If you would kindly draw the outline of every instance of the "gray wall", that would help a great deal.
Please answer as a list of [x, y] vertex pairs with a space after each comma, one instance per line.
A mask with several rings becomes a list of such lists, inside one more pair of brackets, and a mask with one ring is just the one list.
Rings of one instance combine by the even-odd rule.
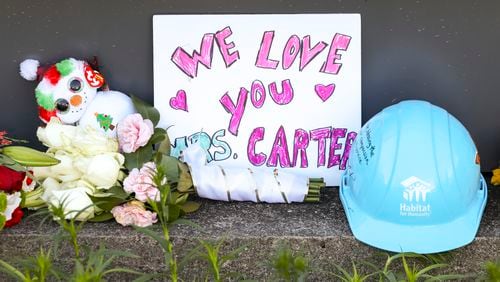
[[319, 12], [342, 13], [362, 13], [362, 56], [363, 122], [386, 106], [405, 99], [424, 99], [444, 108], [457, 117], [469, 130], [481, 154], [482, 170], [486, 171], [496, 167], [500, 158], [500, 97], [498, 86], [500, 79], [500, 2], [495, 0], [485, 1], [384, 1], [366, 0], [362, 1], [320, 0], [303, 1], [237, 0], [132, 1], [118, 0], [94, 1], [57, 1], [0, 0], [0, 128], [8, 131], [14, 136], [36, 142], [34, 135], [38, 122], [33, 92], [35, 84], [24, 80], [18, 74], [18, 65], [23, 59], [31, 57], [48, 64], [69, 56], [87, 58], [97, 54], [103, 66], [102, 72], [113, 89], [136, 95], [152, 103], [153, 97], [152, 53], [152, 14], [217, 13], [310, 13]]

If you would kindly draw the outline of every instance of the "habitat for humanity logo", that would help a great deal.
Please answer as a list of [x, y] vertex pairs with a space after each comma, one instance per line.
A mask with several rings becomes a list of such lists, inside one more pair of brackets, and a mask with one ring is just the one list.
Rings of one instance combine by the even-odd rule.
[[403, 196], [404, 202], [400, 203], [400, 216], [429, 216], [431, 213], [431, 205], [426, 202], [430, 192], [432, 192], [433, 188], [432, 184], [424, 181], [415, 176], [411, 176], [400, 183], [405, 187], [403, 192]]

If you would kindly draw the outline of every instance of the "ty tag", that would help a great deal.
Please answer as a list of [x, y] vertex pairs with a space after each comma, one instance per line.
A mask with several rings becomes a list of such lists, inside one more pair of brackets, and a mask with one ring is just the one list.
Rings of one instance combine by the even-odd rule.
[[104, 78], [98, 71], [94, 70], [88, 65], [86, 65], [85, 68], [85, 77], [90, 86], [97, 88], [101, 87], [104, 83]]

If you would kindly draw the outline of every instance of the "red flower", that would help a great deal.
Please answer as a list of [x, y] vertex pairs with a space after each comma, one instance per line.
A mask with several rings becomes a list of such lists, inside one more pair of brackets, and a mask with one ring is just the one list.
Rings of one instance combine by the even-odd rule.
[[19, 172], [11, 169], [4, 166], [0, 166], [0, 191], [2, 191], [8, 193], [19, 191], [22, 189], [23, 180], [25, 179], [25, 172]]
[[24, 213], [20, 207], [18, 207], [13, 211], [12, 216], [12, 218], [5, 223], [4, 227], [6, 227], [8, 228], [13, 226], [19, 223], [21, 220], [24, 214]]

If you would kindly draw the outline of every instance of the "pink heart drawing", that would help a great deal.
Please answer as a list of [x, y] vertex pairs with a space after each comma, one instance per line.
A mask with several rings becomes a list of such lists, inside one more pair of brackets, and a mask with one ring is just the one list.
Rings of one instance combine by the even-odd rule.
[[169, 102], [170, 106], [172, 109], [181, 110], [188, 112], [188, 108], [186, 98], [186, 92], [182, 89], [178, 91], [177, 92], [176, 96], [171, 98]]
[[320, 97], [320, 99], [324, 102], [329, 99], [332, 95], [335, 89], [335, 84], [331, 83], [333, 84], [326, 85], [320, 84], [315, 85], [315, 90], [316, 94]]

